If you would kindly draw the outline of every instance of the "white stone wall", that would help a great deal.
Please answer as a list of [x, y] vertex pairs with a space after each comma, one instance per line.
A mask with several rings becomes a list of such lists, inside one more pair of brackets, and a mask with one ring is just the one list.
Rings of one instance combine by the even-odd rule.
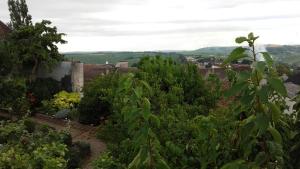
[[71, 76], [72, 86], [72, 90], [75, 92], [81, 92], [84, 85], [84, 70], [83, 63], [78, 63], [74, 62], [73, 64], [72, 62], [72, 71]]
[[37, 77], [40, 78], [50, 78], [60, 81], [67, 75], [71, 76], [72, 91], [75, 92], [81, 92], [82, 89], [84, 84], [84, 76], [83, 63], [75, 62], [70, 62], [64, 61], [56, 65], [50, 72], [46, 69], [44, 67], [40, 67], [38, 71]]
[[43, 67], [40, 67], [38, 71], [37, 77], [40, 78], [52, 78], [58, 81], [62, 81], [60, 80], [67, 75], [71, 75], [72, 66], [72, 62], [67, 62], [63, 61], [65, 62], [61, 62], [50, 71]]

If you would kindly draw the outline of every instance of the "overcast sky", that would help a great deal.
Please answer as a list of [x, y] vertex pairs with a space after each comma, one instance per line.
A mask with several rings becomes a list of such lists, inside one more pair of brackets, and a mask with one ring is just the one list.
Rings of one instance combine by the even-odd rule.
[[[58, 27], [59, 31], [68, 34], [65, 38], [68, 42], [68, 44], [60, 46], [60, 50], [64, 52], [69, 51], [134, 51], [159, 50], [191, 50], [209, 46], [229, 46], [234, 45], [235, 36], [244, 35], [251, 31], [261, 36], [259, 42], [262, 44], [300, 44], [300, 0], [27, 0], [30, 13], [33, 17], [34, 21], [40, 21], [45, 18], [52, 21], [54, 25]], [[9, 22], [9, 17], [6, 0], [0, 0], [0, 19], [4, 22]]]

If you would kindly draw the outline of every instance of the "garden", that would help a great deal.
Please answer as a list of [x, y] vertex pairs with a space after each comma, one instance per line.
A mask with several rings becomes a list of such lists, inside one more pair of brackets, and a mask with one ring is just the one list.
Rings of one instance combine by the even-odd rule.
[[[37, 68], [43, 66], [50, 69], [65, 58], [58, 51], [57, 44], [66, 42], [63, 38], [64, 34], [57, 32], [57, 28], [51, 25], [51, 21], [45, 21], [33, 23], [25, 1], [20, 1], [9, 0], [9, 8], [11, 15], [11, 25], [12, 31], [5, 38], [0, 40], [0, 114], [8, 115], [0, 119], [0, 168], [7, 169], [67, 169], [80, 168], [91, 152], [90, 144], [80, 141], [74, 141], [69, 128], [59, 131], [45, 124], [37, 123], [30, 119], [38, 114], [51, 118], [77, 122], [87, 126], [97, 126], [97, 138], [104, 141], [108, 145], [105, 151], [90, 164], [95, 169], [221, 169], [300, 169], [300, 95], [291, 99], [295, 100], [294, 110], [291, 114], [283, 113], [287, 106], [286, 102], [287, 92], [280, 75], [271, 56], [266, 52], [257, 51], [255, 45], [259, 37], [251, 33], [244, 37], [236, 37], [236, 43], [242, 46], [234, 49], [224, 61], [223, 66], [226, 70], [227, 80], [221, 80], [217, 75], [211, 74], [206, 77], [202, 76], [196, 65], [187, 63], [178, 63], [171, 59], [159, 56], [142, 58], [137, 65], [138, 71], [131, 73], [126, 73], [113, 72], [109, 74], [100, 76], [85, 85], [81, 94], [72, 92], [63, 83], [50, 79], [37, 78]], [[234, 71], [230, 64], [243, 59], [251, 60], [251, 69], [240, 72]]]

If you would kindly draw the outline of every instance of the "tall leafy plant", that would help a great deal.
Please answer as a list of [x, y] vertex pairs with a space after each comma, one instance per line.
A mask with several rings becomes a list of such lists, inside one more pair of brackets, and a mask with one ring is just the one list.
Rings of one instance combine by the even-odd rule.
[[120, 98], [122, 98], [120, 104], [123, 105], [121, 111], [123, 115], [125, 121], [128, 125], [128, 133], [135, 145], [136, 155], [128, 167], [130, 169], [140, 169], [138, 168], [155, 169], [159, 168], [162, 169], [168, 169], [169, 167], [159, 153], [160, 149], [160, 143], [153, 129], [155, 127], [160, 127], [160, 121], [158, 117], [151, 112], [151, 104], [149, 100], [145, 95], [145, 93], [151, 92], [151, 88], [146, 82], [134, 79], [134, 74], [130, 74], [121, 81], [120, 87], [117, 92], [121, 94]]
[[[239, 47], [233, 50], [229, 57], [224, 61], [224, 65], [228, 65], [232, 62], [246, 58], [250, 58], [253, 62], [251, 66], [252, 70], [248, 72], [242, 72], [237, 74], [236, 80], [225, 94], [228, 97], [235, 96], [234, 109], [234, 114], [239, 118], [239, 128], [236, 132], [236, 139], [239, 155], [239, 159], [223, 166], [223, 169], [232, 168], [281, 168], [284, 164], [282, 142], [282, 137], [277, 127], [283, 123], [282, 116], [283, 116], [282, 107], [285, 103], [284, 98], [287, 97], [287, 92], [283, 84], [274, 67], [274, 63], [271, 56], [266, 52], [261, 52], [256, 50], [255, 43], [259, 37], [251, 33], [246, 37], [239, 37], [235, 40], [238, 44], [247, 43], [248, 47]], [[263, 60], [259, 60], [262, 56]]]

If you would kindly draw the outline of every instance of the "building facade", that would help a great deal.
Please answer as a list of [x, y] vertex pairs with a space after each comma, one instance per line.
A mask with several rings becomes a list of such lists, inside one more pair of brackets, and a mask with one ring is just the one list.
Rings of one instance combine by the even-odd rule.
[[2, 39], [9, 34], [11, 30], [10, 29], [8, 26], [1, 21], [0, 22], [0, 39]]

